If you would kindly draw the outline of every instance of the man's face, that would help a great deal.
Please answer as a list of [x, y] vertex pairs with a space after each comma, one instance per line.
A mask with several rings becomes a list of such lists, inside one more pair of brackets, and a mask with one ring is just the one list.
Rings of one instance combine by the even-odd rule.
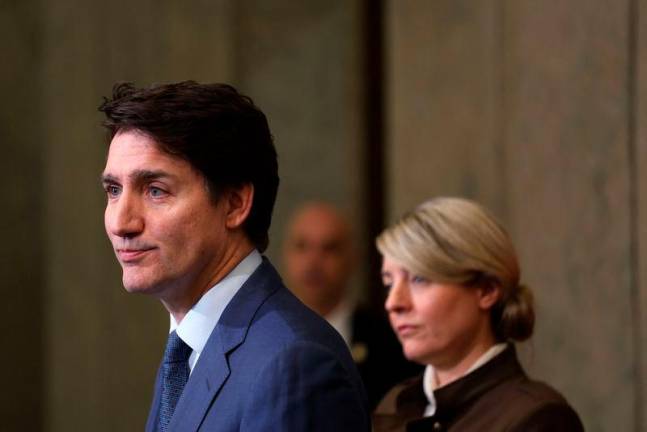
[[209, 287], [214, 272], [221, 260], [227, 243], [228, 235], [225, 225], [223, 205], [214, 203], [208, 192], [204, 177], [187, 162], [160, 151], [152, 139], [136, 131], [126, 131], [116, 135], [111, 143], [102, 181], [108, 198], [105, 213], [105, 228], [123, 270], [123, 283], [127, 291], [153, 294], [161, 299], [170, 301]]
[[352, 265], [351, 248], [348, 227], [334, 209], [322, 204], [313, 204], [303, 209], [295, 216], [289, 229], [284, 248], [284, 259], [286, 275], [292, 290], [308, 305], [319, 312], [324, 313], [344, 296]]

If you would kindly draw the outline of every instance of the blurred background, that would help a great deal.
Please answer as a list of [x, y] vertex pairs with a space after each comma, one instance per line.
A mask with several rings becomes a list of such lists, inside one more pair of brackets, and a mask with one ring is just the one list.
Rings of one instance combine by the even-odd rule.
[[587, 431], [647, 431], [647, 126], [647, 0], [316, 0], [86, 1], [0, 0], [0, 33], [3, 63], [0, 69], [0, 183], [2, 187], [0, 278], [3, 289], [1, 369], [6, 387], [0, 403], [2, 431], [143, 431], [169, 318], [155, 299], [127, 295], [121, 286], [120, 271], [103, 230], [104, 197], [98, 180], [107, 150], [97, 107], [116, 81], [134, 81], [137, 85], [191, 79], [207, 82], [230, 82], [251, 96], [268, 116], [279, 155], [281, 182], [268, 255], [279, 265], [281, 240], [288, 214], [305, 199], [326, 199], [344, 209], [355, 222], [363, 258], [356, 285], [366, 301], [379, 308], [382, 298], [373, 238], [380, 229], [418, 202], [435, 195], [459, 195], [476, 199], [492, 209], [508, 227], [520, 254], [524, 279], [535, 291], [539, 308], [536, 336], [521, 349], [528, 372], [563, 392], [583, 418]]

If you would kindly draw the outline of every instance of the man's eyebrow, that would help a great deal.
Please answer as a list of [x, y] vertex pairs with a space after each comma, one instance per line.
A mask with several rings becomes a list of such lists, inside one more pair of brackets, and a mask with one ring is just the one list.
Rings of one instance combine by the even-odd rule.
[[[135, 170], [127, 176], [135, 183], [140, 182], [147, 182], [158, 179], [163, 178], [174, 178], [175, 176], [165, 171], [161, 170]], [[116, 177], [109, 173], [105, 173], [101, 175], [101, 181], [103, 184], [110, 183], [115, 183], [119, 184], [120, 180]]]
[[174, 178], [175, 176], [165, 171], [161, 170], [136, 170], [129, 174], [129, 178], [134, 182], [146, 182], [162, 178]]
[[119, 182], [117, 179], [117, 178], [110, 174], [105, 174], [105, 173], [101, 175], [100, 180], [102, 184], [116, 183], [120, 183]]

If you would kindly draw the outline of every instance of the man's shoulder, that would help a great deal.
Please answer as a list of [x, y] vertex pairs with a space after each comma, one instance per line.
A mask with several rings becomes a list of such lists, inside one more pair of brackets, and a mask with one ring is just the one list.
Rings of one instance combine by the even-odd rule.
[[[327, 416], [317, 417], [316, 412], [342, 411], [355, 413], [348, 420], [362, 425], [365, 418], [365, 396], [360, 380], [345, 343], [329, 324], [304, 305], [284, 286], [275, 270], [266, 260], [259, 268], [260, 273], [252, 275], [227, 308], [210, 339], [207, 349], [210, 355], [199, 360], [207, 362], [222, 355], [226, 358], [227, 378], [214, 403], [214, 416], [207, 419], [205, 424], [223, 425], [222, 411], [228, 412], [232, 424], [243, 425], [249, 430], [257, 430], [259, 425], [264, 430], [282, 430], [284, 425], [275, 423], [282, 419], [292, 422], [309, 422], [312, 415], [322, 426], [317, 430], [326, 430]], [[291, 408], [296, 401], [311, 409], [294, 412]], [[357, 426], [357, 430], [368, 429]]]
[[244, 333], [244, 344], [250, 347], [256, 347], [266, 352], [280, 350], [288, 344], [310, 342], [329, 347], [334, 351], [347, 351], [345, 344], [336, 331], [322, 318], [306, 306], [284, 286], [280, 276], [268, 259], [264, 258], [263, 262], [241, 288], [223, 314], [219, 323], [222, 332], [226, 326], [228, 331], [234, 327]]
[[328, 322], [306, 306], [287, 289], [282, 285], [275, 290], [258, 310], [250, 327], [250, 335], [262, 335], [268, 333], [277, 341], [296, 343], [314, 342], [323, 345], [331, 345], [338, 349], [346, 350], [346, 346], [341, 337]]
[[[360, 380], [348, 349], [340, 335], [322, 318], [306, 306], [297, 298], [277, 279], [272, 282], [277, 286], [260, 288], [266, 293], [261, 302], [256, 305], [247, 325], [238, 329], [244, 335], [234, 349], [228, 353], [232, 373], [236, 371], [249, 378], [274, 364], [293, 365], [299, 364], [312, 366], [313, 362], [326, 360], [338, 365], [355, 384]], [[240, 304], [227, 313], [233, 314], [248, 307]], [[258, 302], [258, 298], [250, 295], [249, 302]], [[220, 332], [232, 331], [221, 327]]]

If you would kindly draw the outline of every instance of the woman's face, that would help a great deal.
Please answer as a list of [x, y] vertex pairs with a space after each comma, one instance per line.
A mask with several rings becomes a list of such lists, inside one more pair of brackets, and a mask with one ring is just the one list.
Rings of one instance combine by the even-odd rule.
[[403, 347], [404, 355], [410, 360], [439, 367], [451, 367], [465, 358], [480, 344], [494, 342], [490, 325], [489, 310], [496, 299], [496, 291], [473, 287], [433, 282], [419, 275], [413, 274], [406, 268], [386, 255], [383, 259], [382, 274], [383, 283], [389, 290], [385, 306], [392, 326]]

